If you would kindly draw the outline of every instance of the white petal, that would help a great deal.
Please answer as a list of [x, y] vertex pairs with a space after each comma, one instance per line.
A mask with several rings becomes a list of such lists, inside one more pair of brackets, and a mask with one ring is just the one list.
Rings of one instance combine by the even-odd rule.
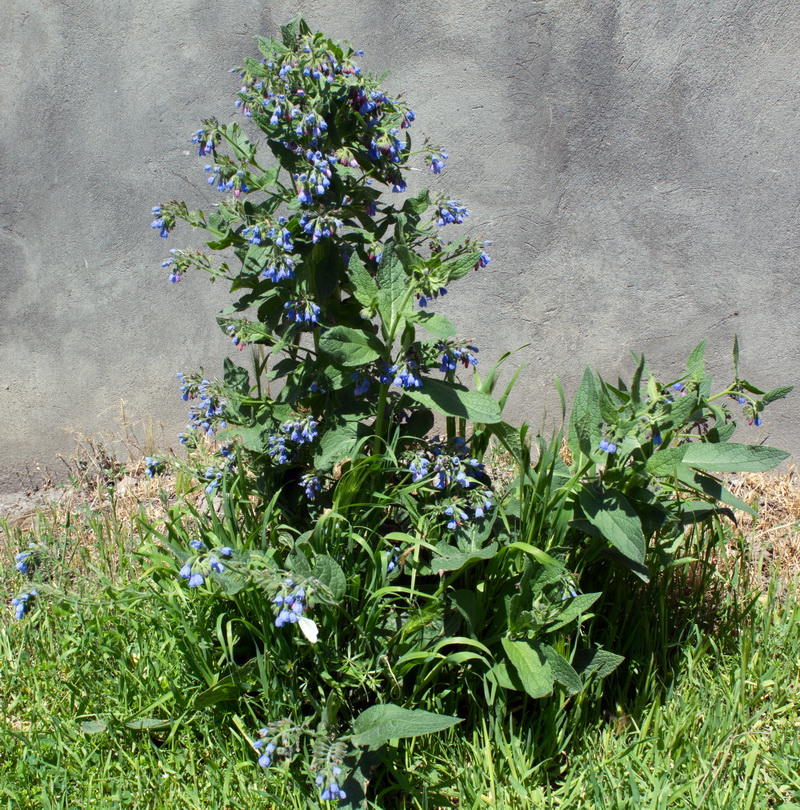
[[309, 642], [313, 644], [317, 642], [318, 638], [318, 627], [314, 621], [302, 615], [298, 620], [298, 624], [303, 634]]

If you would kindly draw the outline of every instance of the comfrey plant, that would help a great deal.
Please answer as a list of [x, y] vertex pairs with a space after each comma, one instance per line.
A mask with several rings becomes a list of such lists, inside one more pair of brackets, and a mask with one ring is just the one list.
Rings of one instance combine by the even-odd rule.
[[[182, 636], [187, 665], [207, 687], [197, 698], [197, 709], [239, 700], [264, 726], [250, 742], [269, 782], [279, 763], [320, 800], [363, 805], [368, 784], [391, 783], [401, 749], [391, 742], [482, 720], [490, 706], [497, 722], [532, 698], [575, 695], [613, 670], [621, 657], [585, 645], [577, 631], [601, 593], [581, 593], [580, 572], [596, 549], [614, 553], [644, 577], [648, 548], [686, 516], [685, 487], [699, 493], [706, 512], [732, 501], [708, 482], [702, 449], [728, 441], [727, 412], [714, 402], [697, 352], [685, 378], [665, 387], [651, 379], [642, 395], [643, 362], [629, 389], [584, 377], [570, 426], [571, 468], [560, 458], [556, 444], [539, 441], [540, 458], [533, 463], [526, 434], [501, 420], [511, 383], [498, 401], [492, 395], [498, 369], [478, 377], [478, 347], [458, 338], [451, 323], [434, 309], [453, 283], [490, 263], [482, 242], [444, 237], [469, 215], [462, 203], [425, 190], [406, 198], [408, 170], [421, 161], [434, 177], [443, 173], [448, 155], [438, 144], [412, 149], [409, 131], [416, 114], [358, 66], [359, 52], [311, 31], [300, 18], [282, 28], [282, 41], [258, 39], [262, 57], [233, 70], [240, 81], [234, 105], [243, 118], [231, 124], [208, 118], [192, 137], [210, 186], [221, 197], [208, 214], [175, 201], [154, 206], [152, 228], [167, 239], [181, 221], [206, 232], [209, 251], [174, 249], [163, 264], [174, 284], [194, 267], [228, 281], [236, 299], [217, 319], [227, 340], [252, 352], [253, 372], [227, 360], [221, 382], [194, 373], [178, 374], [181, 396], [190, 403], [189, 424], [182, 435], [204, 507], [189, 498], [173, 506], [164, 531], [144, 525], [160, 546], [149, 550], [165, 616]], [[493, 435], [515, 456], [521, 474], [509, 493], [497, 492], [482, 460]], [[764, 393], [739, 379], [725, 394], [740, 397], [752, 422], [779, 392]], [[435, 413], [445, 418], [446, 434], [430, 438]], [[191, 634], [184, 609], [186, 587], [193, 596]], [[147, 458], [148, 475], [161, 472], [161, 462]]]

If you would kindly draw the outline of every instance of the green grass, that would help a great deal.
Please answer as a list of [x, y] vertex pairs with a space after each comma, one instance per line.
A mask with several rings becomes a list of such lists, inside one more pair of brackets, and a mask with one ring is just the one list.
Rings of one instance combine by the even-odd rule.
[[[374, 797], [375, 807], [544, 808], [771, 808], [800, 806], [800, 632], [800, 606], [794, 596], [778, 599], [776, 587], [749, 602], [718, 586], [715, 592], [703, 578], [701, 602], [716, 592], [713, 621], [689, 597], [676, 607], [673, 582], [650, 590], [645, 601], [630, 606], [633, 617], [676, 608], [661, 640], [668, 654], [645, 661], [633, 638], [619, 639], [632, 664], [606, 683], [602, 698], [552, 699], [500, 718], [465, 740], [456, 728], [438, 737], [421, 738], [399, 753], [394, 776], [405, 798]], [[259, 769], [247, 737], [260, 723], [257, 716], [238, 717], [213, 706], [197, 710], [192, 701], [206, 686], [193, 680], [181, 666], [177, 628], [168, 626], [147, 595], [147, 578], [140, 578], [133, 549], [137, 541], [127, 524], [90, 513], [75, 517], [68, 526], [42, 518], [35, 537], [56, 550], [38, 608], [19, 623], [7, 611], [0, 620], [0, 808], [300, 808], [320, 806], [300, 794], [287, 773]], [[13, 535], [5, 550], [0, 585], [9, 598], [22, 581], [13, 569], [13, 553], [30, 538]], [[151, 732], [126, 725], [147, 718], [165, 722]], [[66, 601], [47, 594], [47, 585], [71, 593]], [[624, 632], [643, 635], [641, 619]]]

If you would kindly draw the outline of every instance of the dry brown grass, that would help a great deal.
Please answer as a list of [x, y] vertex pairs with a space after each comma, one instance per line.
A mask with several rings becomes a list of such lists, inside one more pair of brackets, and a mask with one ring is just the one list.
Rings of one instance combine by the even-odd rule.
[[737, 527], [730, 545], [731, 549], [741, 544], [750, 560], [751, 584], [765, 587], [774, 572], [785, 586], [796, 586], [800, 579], [800, 478], [797, 468], [793, 467], [782, 473], [753, 473], [731, 476], [727, 479], [727, 486], [737, 497], [757, 509], [759, 516], [755, 519], [745, 513], [737, 513]]

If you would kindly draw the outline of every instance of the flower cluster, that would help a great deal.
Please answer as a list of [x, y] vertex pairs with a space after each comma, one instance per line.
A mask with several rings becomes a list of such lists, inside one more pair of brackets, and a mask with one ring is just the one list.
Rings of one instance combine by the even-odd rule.
[[373, 379], [371, 375], [360, 372], [355, 372], [350, 376], [354, 383], [354, 396], [359, 397], [365, 395], [369, 390], [373, 381]]
[[296, 623], [303, 614], [307, 606], [306, 601], [306, 590], [301, 586], [296, 586], [292, 578], [287, 578], [281, 584], [273, 599], [275, 617], [275, 626], [280, 628], [289, 623]]
[[436, 210], [437, 222], [438, 226], [444, 226], [448, 224], [461, 224], [469, 214], [466, 208], [457, 201], [453, 200], [439, 202]]
[[[210, 381], [197, 375], [186, 375], [179, 372], [175, 375], [181, 382], [180, 389], [183, 401], [198, 399], [199, 403], [191, 407], [188, 414], [191, 423], [187, 425], [187, 430], [191, 432], [198, 431], [212, 437], [216, 428], [223, 429], [228, 425], [221, 417], [224, 411], [225, 401], [215, 390]], [[185, 443], [188, 438], [186, 434], [180, 434], [181, 443]]]
[[243, 170], [234, 168], [228, 160], [225, 166], [207, 164], [204, 168], [204, 172], [211, 173], [207, 180], [208, 184], [216, 187], [219, 192], [233, 192], [235, 197], [239, 197], [241, 193], [248, 193], [250, 189], [244, 180], [245, 174]]
[[300, 444], [313, 442], [318, 436], [318, 421], [309, 415], [288, 420], [282, 424], [281, 428], [289, 437], [294, 442]]
[[159, 235], [163, 238], [167, 238], [169, 235], [169, 220], [163, 215], [161, 206], [153, 206], [151, 210], [155, 218], [151, 224], [151, 228], [159, 231]]
[[312, 471], [304, 474], [301, 479], [300, 483], [304, 490], [306, 498], [310, 501], [314, 500], [321, 490], [321, 485], [320, 480], [316, 473]]
[[[361, 69], [352, 59], [360, 53], [346, 46], [337, 55], [321, 41], [308, 34], [301, 34], [294, 52], [263, 51], [265, 57], [258, 67], [235, 68], [243, 81], [236, 104], [245, 114], [257, 120], [260, 126], [270, 125], [271, 136], [310, 165], [306, 171], [297, 171], [294, 178], [299, 202], [305, 206], [326, 193], [331, 179], [330, 164], [337, 163], [353, 169], [360, 166], [369, 167], [370, 173], [385, 182], [394, 184], [401, 180], [394, 167], [401, 162], [404, 145], [397, 138], [398, 130], [407, 128], [414, 119], [414, 112], [386, 96], [372, 79], [361, 79]], [[365, 144], [337, 143], [327, 120], [335, 111], [342, 116], [345, 104], [371, 137]], [[329, 99], [330, 112], [319, 105], [321, 80], [330, 85], [325, 97]]]
[[599, 450], [611, 454], [615, 454], [617, 451], [617, 445], [614, 440], [610, 441], [606, 438], [602, 438], [599, 444]]
[[391, 366], [387, 366], [380, 378], [381, 384], [391, 384], [406, 389], [415, 389], [423, 387], [421, 379], [417, 376], [419, 372], [419, 364], [415, 359], [408, 357], [399, 361]]
[[448, 341], [440, 344], [439, 351], [443, 352], [440, 364], [440, 371], [447, 373], [455, 371], [457, 367], [458, 363], [462, 363], [466, 370], [470, 365], [476, 366], [478, 361], [475, 355], [479, 351], [477, 347], [466, 343], [457, 343], [453, 341]]
[[333, 766], [331, 770], [331, 776], [321, 773], [316, 776], [315, 783], [321, 790], [320, 799], [323, 801], [332, 801], [345, 800], [347, 797], [346, 792], [341, 788], [336, 780], [342, 772], [340, 766]]
[[287, 301], [284, 305], [288, 319], [301, 324], [317, 324], [320, 313], [320, 307], [308, 298], [298, 298], [293, 300]]
[[258, 730], [258, 739], [253, 742], [253, 748], [260, 753], [258, 764], [265, 769], [271, 766], [276, 755], [287, 759], [299, 749], [298, 738], [299, 728], [294, 727], [288, 719], [269, 723], [266, 727]]
[[146, 467], [145, 472], [148, 477], [154, 477], [159, 474], [163, 473], [166, 469], [166, 464], [163, 460], [159, 460], [148, 456], [144, 458]]
[[36, 560], [35, 554], [36, 548], [36, 543], [30, 543], [28, 550], [17, 553], [15, 565], [16, 569], [22, 574], [26, 575], [31, 572], [31, 568], [34, 564]]
[[[189, 557], [179, 572], [179, 576], [187, 580], [190, 588], [201, 587], [212, 572], [223, 573], [225, 568], [218, 557], [229, 557], [233, 554], [231, 547], [223, 546], [214, 552], [204, 553]], [[192, 540], [189, 545], [196, 551], [205, 552], [205, 544], [199, 540]]]
[[12, 599], [12, 605], [15, 609], [15, 616], [16, 620], [21, 620], [27, 608], [38, 595], [36, 588], [29, 588], [22, 591]]
[[449, 156], [445, 151], [441, 150], [438, 155], [434, 154], [430, 155], [430, 171], [435, 174], [440, 174], [445, 167], [445, 162]]
[[391, 573], [392, 571], [396, 569], [399, 563], [400, 555], [401, 550], [399, 546], [393, 546], [391, 557], [388, 558], [387, 565], [387, 573]]
[[191, 141], [199, 146], [198, 156], [204, 156], [212, 153], [215, 147], [213, 136], [204, 129], [200, 129], [192, 136]]

